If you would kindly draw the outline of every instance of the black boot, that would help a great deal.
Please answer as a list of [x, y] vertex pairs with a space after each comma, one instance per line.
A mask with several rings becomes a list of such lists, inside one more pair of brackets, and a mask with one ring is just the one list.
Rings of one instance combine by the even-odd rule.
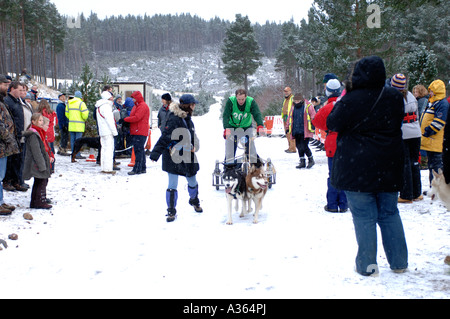
[[198, 185], [194, 187], [192, 187], [188, 186], [188, 190], [190, 198], [189, 200], [189, 204], [194, 207], [194, 210], [198, 213], [202, 213], [203, 211], [203, 210], [200, 206], [200, 202], [198, 198]]
[[176, 207], [175, 209], [177, 202], [178, 194], [176, 189], [167, 189], [166, 194], [166, 200], [168, 207], [167, 212], [168, 212], [166, 221], [168, 222], [172, 222], [175, 220], [176, 216]]
[[313, 156], [309, 156], [311, 157], [308, 157], [308, 164], [306, 168], [309, 169], [313, 166], [314, 166], [315, 162], [314, 161]]
[[306, 166], [306, 162], [305, 158], [300, 158], [300, 162], [298, 166], [295, 167], [298, 169], [305, 168]]

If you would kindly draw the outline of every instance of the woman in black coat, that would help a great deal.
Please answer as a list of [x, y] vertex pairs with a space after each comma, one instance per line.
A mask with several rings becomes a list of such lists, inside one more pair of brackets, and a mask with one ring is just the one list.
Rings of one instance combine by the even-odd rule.
[[378, 272], [376, 259], [377, 251], [377, 223], [380, 227], [385, 251], [391, 268], [396, 272], [403, 272], [407, 267], [407, 247], [402, 223], [397, 206], [398, 193], [402, 186], [404, 155], [401, 128], [404, 116], [404, 104], [402, 95], [396, 89], [384, 87], [386, 76], [384, 64], [381, 58], [374, 56], [361, 59], [355, 64], [346, 82], [346, 95], [336, 103], [327, 120], [327, 127], [332, 131], [338, 132], [337, 145], [331, 176], [331, 184], [336, 188], [345, 191], [353, 217], [357, 242], [359, 247], [356, 259], [356, 271], [363, 275], [371, 275]]
[[162, 169], [169, 174], [169, 184], [166, 193], [166, 200], [168, 207], [168, 214], [167, 221], [170, 222], [174, 220], [176, 214], [178, 176], [185, 176], [188, 182], [188, 190], [190, 198], [189, 204], [193, 206], [196, 212], [201, 213], [202, 211], [198, 197], [198, 184], [196, 179], [196, 175], [199, 169], [199, 165], [195, 153], [199, 148], [199, 141], [196, 135], [194, 125], [192, 121], [192, 115], [195, 105], [198, 101], [190, 94], [185, 94], [180, 99], [180, 104], [172, 102], [165, 127], [161, 127], [162, 134], [152, 151], [150, 155], [150, 159], [156, 162], [162, 154]]

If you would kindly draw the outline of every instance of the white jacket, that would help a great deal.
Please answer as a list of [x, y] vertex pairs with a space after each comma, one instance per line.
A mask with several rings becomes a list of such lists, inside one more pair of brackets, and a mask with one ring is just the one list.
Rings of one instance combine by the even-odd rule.
[[402, 126], [403, 139], [417, 138], [422, 136], [420, 126], [419, 120], [420, 116], [418, 113], [418, 103], [416, 99], [412, 93], [408, 91], [406, 99], [404, 99], [405, 109], [405, 117], [408, 113], [410, 114], [414, 112], [417, 116], [415, 121], [407, 123], [404, 122]]
[[112, 135], [113, 136], [117, 136], [118, 134], [113, 114], [113, 102], [108, 100], [111, 96], [109, 92], [102, 92], [102, 99], [98, 101], [95, 106], [96, 107], [96, 111], [98, 127], [99, 135], [102, 136]]

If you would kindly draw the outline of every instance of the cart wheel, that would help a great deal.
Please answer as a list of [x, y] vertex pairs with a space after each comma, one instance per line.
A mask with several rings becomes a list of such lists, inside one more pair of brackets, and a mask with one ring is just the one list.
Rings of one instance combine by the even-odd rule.
[[216, 176], [215, 178], [216, 186], [216, 190], [219, 190], [220, 188], [219, 184], [220, 186], [220, 183], [219, 176]]

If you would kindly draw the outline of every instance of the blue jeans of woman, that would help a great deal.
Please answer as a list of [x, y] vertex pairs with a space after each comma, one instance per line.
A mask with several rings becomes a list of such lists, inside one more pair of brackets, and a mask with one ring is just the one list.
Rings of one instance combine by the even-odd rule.
[[356, 192], [346, 191], [346, 193], [353, 220], [358, 248], [356, 260], [356, 271], [363, 275], [368, 275], [378, 272], [377, 259], [377, 224], [380, 228], [383, 246], [390, 268], [394, 270], [399, 269], [406, 269], [408, 264], [408, 255], [406, 241], [403, 226], [397, 205], [398, 201], [398, 192], [382, 192], [378, 193]]
[[137, 174], [141, 174], [146, 172], [146, 167], [145, 148], [145, 144], [147, 140], [147, 136], [135, 135], [132, 136], [134, 150], [135, 154], [135, 164], [132, 171], [133, 171]]

